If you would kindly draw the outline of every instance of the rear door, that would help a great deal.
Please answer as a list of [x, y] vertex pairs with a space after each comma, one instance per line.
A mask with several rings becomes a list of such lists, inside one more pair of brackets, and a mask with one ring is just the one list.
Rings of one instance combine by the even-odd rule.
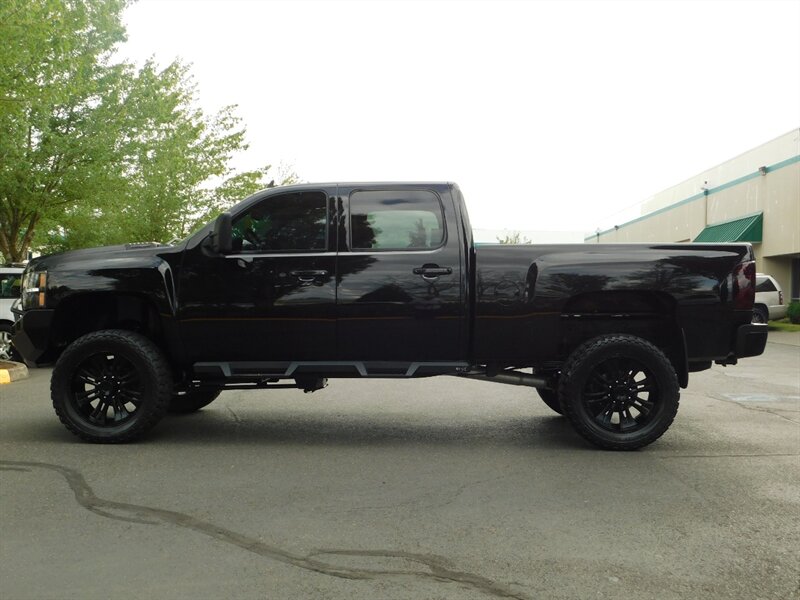
[[459, 232], [453, 200], [448, 186], [376, 186], [339, 187], [341, 211], [337, 265], [337, 353], [340, 360], [363, 361], [387, 361], [385, 373], [399, 367], [404, 373], [408, 363], [457, 361], [465, 358], [465, 280], [460, 253]]

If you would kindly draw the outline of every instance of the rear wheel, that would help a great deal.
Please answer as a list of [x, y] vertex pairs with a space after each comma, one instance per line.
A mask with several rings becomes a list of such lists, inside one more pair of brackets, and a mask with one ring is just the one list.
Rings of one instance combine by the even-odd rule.
[[558, 414], [563, 415], [563, 413], [557, 391], [544, 388], [537, 388], [537, 393], [546, 405]]
[[559, 389], [563, 409], [578, 433], [598, 447], [615, 450], [631, 450], [650, 444], [666, 432], [676, 415], [679, 402], [679, 387], [674, 367], [662, 352], [652, 344], [638, 337], [619, 334], [592, 339], [575, 350], [563, 366]]
[[85, 335], [73, 342], [58, 359], [51, 380], [51, 393], [54, 409], [62, 423], [74, 434], [87, 441], [105, 443], [116, 443], [134, 440], [156, 425], [166, 412], [172, 389], [172, 380], [166, 359], [152, 341], [140, 334], [123, 330], [103, 330]]
[[766, 308], [762, 306], [754, 306], [753, 311], [752, 319], [752, 323], [762, 324], [766, 324], [768, 321], [768, 312]]
[[216, 387], [199, 387], [173, 393], [168, 408], [169, 413], [184, 414], [198, 411], [212, 402], [219, 396], [222, 390]]

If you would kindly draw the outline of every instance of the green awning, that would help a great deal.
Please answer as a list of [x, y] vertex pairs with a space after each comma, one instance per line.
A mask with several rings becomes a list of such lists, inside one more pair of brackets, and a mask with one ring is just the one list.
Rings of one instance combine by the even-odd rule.
[[706, 226], [694, 240], [694, 242], [702, 242], [706, 243], [721, 242], [762, 242], [763, 234], [763, 212], [758, 214], [714, 224]]

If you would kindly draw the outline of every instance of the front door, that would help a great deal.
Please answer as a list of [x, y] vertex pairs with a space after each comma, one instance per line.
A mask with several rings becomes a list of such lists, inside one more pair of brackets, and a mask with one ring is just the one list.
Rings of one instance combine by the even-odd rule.
[[224, 256], [213, 254], [206, 242], [187, 250], [181, 272], [179, 292], [182, 335], [189, 361], [198, 362], [328, 360], [335, 354], [335, 299], [336, 263], [333, 195], [336, 188], [267, 193], [264, 198], [232, 216], [233, 252]]

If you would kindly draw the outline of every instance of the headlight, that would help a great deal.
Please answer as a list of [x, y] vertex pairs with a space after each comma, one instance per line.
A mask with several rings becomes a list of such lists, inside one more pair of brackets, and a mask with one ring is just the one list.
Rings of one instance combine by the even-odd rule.
[[46, 295], [47, 273], [43, 271], [26, 271], [23, 275], [22, 279], [21, 290], [22, 306], [23, 310], [34, 308], [44, 308], [46, 305]]

